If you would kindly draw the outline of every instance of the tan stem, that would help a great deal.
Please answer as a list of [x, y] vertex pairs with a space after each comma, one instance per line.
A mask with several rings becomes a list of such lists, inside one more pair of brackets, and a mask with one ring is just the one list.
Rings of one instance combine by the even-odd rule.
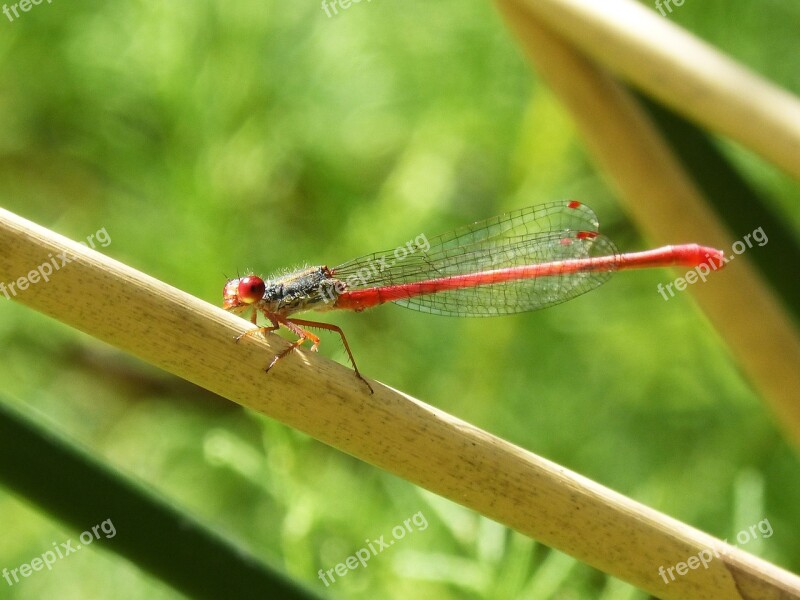
[[[735, 256], [732, 247], [736, 241], [708, 207], [705, 200], [650, 120], [632, 96], [606, 72], [588, 59], [567, 40], [536, 20], [520, 0], [498, 0], [497, 4], [518, 36], [528, 57], [570, 111], [592, 155], [603, 171], [610, 176], [631, 214], [654, 243], [697, 242], [722, 249], [728, 257], [736, 257], [723, 271], [711, 274], [704, 283], [699, 281], [688, 287], [775, 414], [776, 420], [796, 446], [800, 447], [800, 404], [797, 392], [800, 388], [800, 336], [791, 317], [745, 254]], [[668, 300], [681, 293], [673, 287], [663, 292]], [[755, 245], [748, 253], [759, 252]], [[692, 270], [679, 271], [682, 276]]]
[[[311, 353], [296, 353], [266, 375], [263, 368], [286, 342], [271, 334], [266, 341], [247, 338], [237, 345], [233, 338], [253, 327], [251, 323], [19, 217], [0, 208], [0, 282], [19, 282], [63, 252], [70, 261], [43, 281], [27, 286], [14, 299], [226, 398], [285, 423], [347, 453], [448, 498], [664, 598], [760, 598], [769, 597], [800, 598], [800, 578], [719, 541], [400, 392], [376, 383], [374, 396], [344, 367]], [[688, 560], [709, 547], [721, 554], [707, 566], [666, 584], [657, 571]]]
[[737, 63], [708, 44], [674, 24], [667, 18], [633, 0], [513, 0], [516, 6], [591, 58], [673, 109], [711, 130], [726, 135], [752, 149], [800, 179], [800, 100]]

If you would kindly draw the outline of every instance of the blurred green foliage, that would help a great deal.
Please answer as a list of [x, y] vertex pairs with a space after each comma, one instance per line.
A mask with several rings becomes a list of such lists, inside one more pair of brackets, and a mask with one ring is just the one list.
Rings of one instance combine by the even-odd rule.
[[[604, 230], [626, 251], [645, 247], [588, 159], [564, 109], [530, 72], [512, 38], [488, 2], [389, 0], [364, 1], [329, 19], [319, 4], [283, 1], [68, 3], [40, 4], [11, 23], [0, 15], [0, 204], [78, 241], [104, 226], [113, 240], [104, 253], [216, 304], [227, 273], [339, 262], [518, 207], [565, 197], [578, 197], [598, 210]], [[800, 570], [800, 488], [797, 457], [781, 438], [767, 410], [687, 293], [665, 303], [655, 291], [673, 272], [622, 273], [598, 292], [544, 312], [497, 319], [453, 319], [417, 314], [392, 305], [362, 314], [325, 315], [345, 329], [363, 372], [723, 539], [768, 516], [775, 534], [745, 548], [794, 571]], [[198, 517], [321, 592], [348, 598], [642, 598], [644, 594], [513, 532], [282, 426], [211, 396], [13, 302], [0, 301], [1, 380], [6, 393], [35, 407], [118, 469], [134, 474]], [[688, 1], [668, 17], [794, 93], [800, 93], [797, 45], [800, 11], [793, 0]], [[106, 597], [108, 589], [125, 589], [127, 598], [175, 598], [176, 594], [123, 560], [94, 548], [8, 589], [0, 580], [0, 596], [14, 599]], [[3, 534], [0, 567], [15, 567], [74, 534], [13, 496], [0, 491]], [[797, 183], [727, 141], [721, 146], [746, 177], [776, 203], [771, 207], [799, 231]], [[420, 510], [430, 525], [327, 589], [316, 576]], [[322, 352], [340, 361], [345, 357], [334, 336], [324, 338]]]

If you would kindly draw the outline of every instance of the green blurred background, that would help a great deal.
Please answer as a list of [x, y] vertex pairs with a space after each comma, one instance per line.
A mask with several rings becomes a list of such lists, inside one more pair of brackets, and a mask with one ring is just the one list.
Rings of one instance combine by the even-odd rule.
[[[564, 108], [530, 71], [492, 5], [483, 1], [372, 0], [328, 18], [317, 1], [69, 2], [52, 0], [11, 21], [0, 14], [0, 206], [78, 241], [104, 227], [112, 240], [104, 253], [210, 302], [219, 303], [226, 274], [339, 262], [516, 208], [562, 198], [578, 198], [596, 208], [604, 230], [624, 251], [647, 247], [588, 158]], [[324, 317], [344, 327], [362, 372], [723, 539], [768, 517], [775, 534], [744, 548], [793, 571], [800, 570], [800, 488], [797, 459], [726, 348], [686, 292], [666, 303], [655, 290], [678, 273], [657, 271], [620, 274], [598, 291], [547, 311], [497, 319], [455, 319], [419, 314], [396, 306]], [[644, 594], [473, 513], [275, 423], [210, 395], [11, 301], [0, 299], [1, 381], [6, 396], [37, 408], [47, 420], [117, 469], [136, 476], [190, 513], [323, 595], [346, 598], [645, 598]], [[688, 1], [668, 17], [795, 94], [800, 94], [800, 6], [792, 0]], [[98, 544], [10, 588], [0, 579], [1, 598], [98, 598], [120, 589], [126, 598], [176, 598], [179, 594]], [[76, 533], [0, 487], [0, 567], [16, 567]], [[720, 147], [797, 233], [798, 184], [728, 141]], [[326, 589], [316, 572], [331, 567], [420, 510], [430, 525]], [[323, 337], [322, 354], [346, 361], [335, 336]]]

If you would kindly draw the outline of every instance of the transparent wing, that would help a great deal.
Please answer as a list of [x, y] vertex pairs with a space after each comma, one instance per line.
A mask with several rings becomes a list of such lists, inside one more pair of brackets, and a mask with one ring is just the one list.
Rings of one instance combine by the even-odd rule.
[[[473, 224], [422, 242], [420, 236], [415, 247], [402, 246], [390, 251], [374, 253], [344, 264], [332, 270], [334, 276], [345, 283], [348, 290], [383, 288], [515, 267], [602, 256], [616, 255], [617, 251], [611, 241], [597, 233], [598, 223], [594, 212], [585, 205], [573, 201], [547, 204], [518, 210]], [[427, 293], [395, 301], [401, 306], [434, 314], [457, 316], [491, 316], [531, 311], [566, 301], [597, 287], [610, 277], [610, 272], [560, 272], [556, 269], [551, 275]]]

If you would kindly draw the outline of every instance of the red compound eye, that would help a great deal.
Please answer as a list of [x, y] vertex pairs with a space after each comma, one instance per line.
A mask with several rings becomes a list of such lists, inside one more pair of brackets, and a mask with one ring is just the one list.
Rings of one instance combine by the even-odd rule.
[[241, 303], [248, 304], [252, 304], [259, 301], [263, 298], [265, 291], [265, 284], [263, 280], [256, 276], [248, 276], [241, 279], [238, 285], [238, 298]]

